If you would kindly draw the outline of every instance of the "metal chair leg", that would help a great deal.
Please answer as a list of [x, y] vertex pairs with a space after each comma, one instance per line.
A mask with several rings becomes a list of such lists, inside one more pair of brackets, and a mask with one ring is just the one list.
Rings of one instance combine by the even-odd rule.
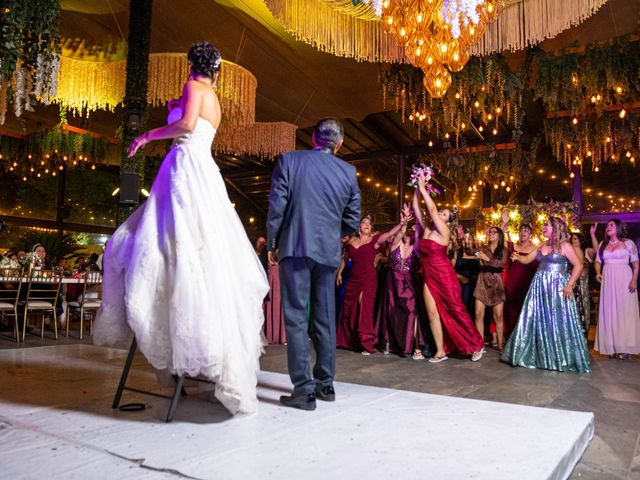
[[112, 408], [115, 409], [119, 407], [120, 402], [121, 398], [131, 366], [137, 347], [137, 343], [134, 335], [128, 354], [123, 371], [122, 372], [121, 377], [118, 388], [113, 401]]
[[185, 378], [183, 374], [177, 378], [176, 385], [173, 397], [172, 397], [170, 406], [167, 414], [166, 421], [169, 424], [173, 419], [174, 414], [177, 407], [178, 401], [183, 391], [183, 386]]

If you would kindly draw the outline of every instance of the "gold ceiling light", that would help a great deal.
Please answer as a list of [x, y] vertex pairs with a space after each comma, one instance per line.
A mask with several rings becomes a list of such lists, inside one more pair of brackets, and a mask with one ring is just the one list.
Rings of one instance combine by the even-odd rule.
[[424, 85], [432, 97], [440, 98], [445, 94], [451, 83], [451, 72], [458, 72], [463, 69], [470, 57], [470, 50], [484, 34], [487, 25], [495, 21], [504, 7], [503, 0], [383, 0], [381, 21], [385, 28], [403, 48], [407, 61], [424, 71]]

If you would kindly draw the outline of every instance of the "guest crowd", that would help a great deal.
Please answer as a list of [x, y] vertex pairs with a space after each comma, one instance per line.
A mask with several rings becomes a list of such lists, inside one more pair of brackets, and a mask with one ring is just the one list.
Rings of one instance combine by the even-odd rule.
[[[370, 216], [363, 217], [357, 235], [343, 238], [343, 260], [336, 276], [337, 347], [369, 355], [379, 351], [437, 363], [454, 356], [479, 361], [485, 351], [485, 342], [500, 353], [502, 360], [512, 365], [561, 371], [590, 372], [590, 362], [587, 341], [591, 318], [590, 284], [601, 283], [594, 349], [612, 358], [627, 359], [633, 354], [640, 354], [640, 320], [637, 291], [638, 273], [638, 253], [636, 245], [627, 235], [624, 224], [615, 218], [607, 223], [603, 241], [597, 240], [597, 223], [590, 230], [591, 241], [589, 246], [581, 233], [571, 232], [560, 218], [550, 217], [542, 230], [545, 240], [537, 245], [532, 242], [533, 228], [527, 223], [520, 225], [518, 241], [512, 243], [505, 234], [508, 215], [487, 230], [487, 244], [479, 244], [469, 230], [457, 223], [453, 211], [437, 209], [421, 178], [411, 206], [404, 204], [398, 224], [385, 233], [376, 232]], [[286, 343], [280, 303], [277, 265], [266, 266], [272, 290], [265, 302], [265, 333], [270, 343]], [[256, 245], [256, 253], [264, 257], [264, 240], [261, 236]], [[421, 210], [420, 199], [427, 205], [426, 214]]]

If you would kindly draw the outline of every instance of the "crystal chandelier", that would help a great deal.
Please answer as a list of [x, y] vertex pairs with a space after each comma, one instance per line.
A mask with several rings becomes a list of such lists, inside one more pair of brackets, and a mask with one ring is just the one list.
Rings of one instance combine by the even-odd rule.
[[458, 72], [463, 69], [470, 57], [469, 49], [479, 40], [484, 33], [488, 24], [496, 20], [504, 7], [503, 0], [382, 0], [382, 12], [381, 19], [387, 32], [393, 35], [398, 42], [404, 49], [405, 56], [410, 63], [424, 71], [424, 86], [433, 98], [442, 98], [451, 84], [451, 72]]

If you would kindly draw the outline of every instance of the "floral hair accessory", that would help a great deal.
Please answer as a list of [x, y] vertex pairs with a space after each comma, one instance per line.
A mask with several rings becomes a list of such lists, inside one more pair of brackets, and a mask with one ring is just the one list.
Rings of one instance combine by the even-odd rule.
[[426, 188], [428, 193], [433, 197], [441, 194], [440, 190], [434, 187], [430, 182], [434, 177], [434, 172], [432, 167], [424, 164], [418, 164], [412, 166], [412, 171], [408, 185], [409, 187], [417, 188], [418, 184], [418, 179], [422, 174], [425, 178], [426, 182]]

